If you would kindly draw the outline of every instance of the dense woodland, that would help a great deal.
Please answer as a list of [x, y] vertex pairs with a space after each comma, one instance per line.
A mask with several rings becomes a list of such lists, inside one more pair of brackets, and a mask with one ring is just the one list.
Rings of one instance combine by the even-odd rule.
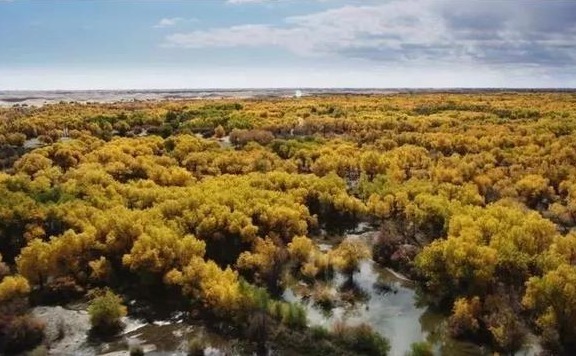
[[[300, 353], [386, 355], [387, 341], [367, 326], [337, 325], [328, 330], [308, 327], [304, 310], [279, 298], [288, 277], [312, 283], [331, 278], [336, 270], [353, 279], [359, 261], [367, 257], [401, 272], [419, 283], [423, 301], [450, 314], [450, 329], [455, 337], [485, 344], [502, 353], [517, 351], [529, 331], [537, 334], [548, 353], [573, 355], [576, 350], [576, 172], [576, 93], [495, 93], [465, 94], [406, 94], [374, 96], [343, 96], [113, 103], [63, 103], [34, 107], [0, 108], [0, 309], [0, 352], [15, 352], [34, 347], [42, 340], [42, 325], [27, 313], [30, 305], [67, 302], [89, 296], [95, 329], [109, 330], [126, 311], [119, 296], [137, 292], [141, 298], [169, 299], [216, 325], [226, 325], [224, 332], [241, 335], [257, 349], [302, 344]], [[362, 240], [344, 240], [327, 253], [316, 246], [323, 235], [336, 236], [363, 221], [379, 227], [373, 246]]]

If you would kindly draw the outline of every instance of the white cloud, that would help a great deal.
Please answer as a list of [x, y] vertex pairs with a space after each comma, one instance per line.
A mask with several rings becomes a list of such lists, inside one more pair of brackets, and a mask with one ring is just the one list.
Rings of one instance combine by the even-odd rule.
[[172, 18], [162, 18], [155, 26], [154, 24], [154, 28], [165, 28], [174, 26], [179, 23], [183, 21], [185, 19], [178, 17], [174, 17]]
[[[184, 48], [227, 47], [279, 47], [304, 56], [334, 56], [369, 59], [382, 62], [419, 62], [440, 61], [444, 62], [543, 64], [565, 65], [576, 61], [576, 52], [573, 44], [576, 37], [576, 28], [571, 17], [567, 16], [562, 27], [551, 20], [572, 10], [576, 11], [576, 6], [560, 9], [561, 3], [552, 3], [549, 7], [528, 6], [519, 1], [491, 3], [474, 2], [470, 11], [457, 0], [430, 1], [420, 0], [392, 0], [373, 6], [347, 6], [302, 16], [287, 17], [282, 24], [249, 24], [172, 34], [166, 37], [165, 45]], [[258, 0], [230, 0], [241, 2]]]
[[172, 46], [190, 48], [219, 47], [248, 47], [277, 46], [286, 47], [296, 52], [305, 53], [304, 49], [309, 47], [308, 41], [300, 41], [306, 34], [303, 29], [295, 28], [284, 29], [266, 25], [242, 25], [226, 28], [215, 29], [203, 31], [195, 31], [191, 33], [178, 33], [167, 36], [167, 45]]
[[[366, 47], [379, 47], [396, 48], [408, 44], [424, 46], [445, 41], [446, 31], [440, 17], [425, 10], [428, 6], [418, 1], [408, 0], [406, 1], [395, 1], [376, 6], [348, 6], [308, 15], [286, 18], [283, 25], [277, 26], [262, 24], [252, 24], [175, 34], [167, 36], [167, 43], [174, 46], [191, 48], [247, 46], [251, 47], [272, 46], [284, 47], [299, 54], [314, 55], [321, 53], [333, 53], [343, 50]], [[236, 1], [255, 1], [253, 0], [232, 0]]]
[[282, 47], [298, 54], [312, 56], [327, 54], [358, 48], [371, 47], [376, 48], [381, 47], [395, 49], [407, 44], [425, 46], [446, 41], [446, 31], [440, 17], [423, 10], [423, 4], [416, 1], [409, 0], [401, 2], [396, 1], [377, 6], [348, 6], [304, 16], [287, 17], [283, 25], [277, 26], [262, 24], [251, 24], [168, 35], [167, 45], [189, 48], [218, 47], [254, 47], [273, 46]]

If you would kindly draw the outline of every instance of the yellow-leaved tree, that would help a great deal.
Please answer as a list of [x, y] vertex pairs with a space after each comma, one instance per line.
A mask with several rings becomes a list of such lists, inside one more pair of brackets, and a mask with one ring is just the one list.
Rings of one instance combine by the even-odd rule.
[[11, 276], [4, 277], [0, 283], [0, 303], [6, 303], [16, 298], [21, 298], [27, 296], [30, 291], [30, 286], [26, 278], [19, 275]]
[[576, 349], [576, 297], [576, 265], [561, 264], [560, 266], [541, 277], [534, 277], [530, 278], [526, 285], [527, 288], [522, 302], [525, 307], [533, 313], [537, 325], [547, 346], [559, 352], [567, 353]]
[[351, 279], [359, 267], [360, 262], [365, 259], [370, 258], [371, 254], [370, 248], [368, 246], [364, 241], [359, 238], [348, 238], [343, 241], [334, 249], [330, 251], [330, 257], [334, 267], [338, 270], [347, 275]]
[[237, 272], [229, 268], [222, 270], [217, 264], [212, 261], [205, 261], [199, 257], [193, 257], [189, 263], [182, 270], [174, 269], [166, 274], [165, 279], [167, 283], [181, 286], [183, 294], [198, 302], [205, 307], [207, 311], [221, 317], [231, 316], [239, 307], [242, 297], [240, 289], [240, 285]]

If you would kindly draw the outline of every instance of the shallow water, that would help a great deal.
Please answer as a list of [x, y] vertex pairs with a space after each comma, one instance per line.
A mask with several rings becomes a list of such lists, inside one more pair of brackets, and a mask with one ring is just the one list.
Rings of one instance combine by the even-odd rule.
[[[390, 356], [404, 355], [412, 343], [434, 338], [438, 331], [443, 329], [445, 317], [439, 314], [428, 311], [426, 307], [420, 307], [416, 305], [416, 294], [411, 283], [376, 265], [371, 261], [366, 261], [361, 264], [360, 269], [354, 276], [353, 284], [349, 283], [343, 276], [339, 275], [335, 278], [332, 287], [340, 291], [352, 291], [355, 297], [352, 302], [347, 301], [343, 305], [339, 305], [327, 312], [307, 298], [302, 298], [301, 290], [288, 289], [283, 296], [286, 300], [299, 302], [306, 308], [310, 325], [321, 325], [329, 328], [335, 321], [344, 321], [348, 324], [368, 323], [377, 331], [389, 339], [391, 348]], [[454, 341], [441, 335], [433, 344], [439, 353], [447, 354], [443, 351], [449, 348], [456, 355], [483, 355], [482, 350], [475, 345]], [[379, 286], [387, 286], [384, 290]]]
[[[283, 297], [288, 301], [299, 302], [306, 308], [310, 325], [321, 325], [329, 328], [335, 321], [344, 321], [349, 324], [367, 323], [382, 335], [388, 338], [391, 347], [390, 356], [403, 356], [409, 350], [412, 343], [426, 340], [432, 344], [436, 355], [487, 355], [492, 354], [489, 349], [474, 344], [453, 339], [448, 334], [446, 324], [448, 317], [423, 305], [419, 305], [414, 283], [395, 272], [380, 266], [369, 259], [361, 263], [358, 273], [354, 273], [353, 284], [339, 273], [327, 286], [333, 290], [335, 295], [351, 294], [355, 297], [343, 301], [337, 301], [335, 307], [328, 311], [319, 306], [309, 297], [313, 292], [313, 287], [299, 283], [286, 290]], [[537, 355], [541, 349], [532, 337], [524, 350], [519, 351], [516, 355]], [[352, 235], [369, 241], [373, 233], [365, 232], [359, 235]], [[329, 249], [329, 245], [322, 245], [325, 250]]]

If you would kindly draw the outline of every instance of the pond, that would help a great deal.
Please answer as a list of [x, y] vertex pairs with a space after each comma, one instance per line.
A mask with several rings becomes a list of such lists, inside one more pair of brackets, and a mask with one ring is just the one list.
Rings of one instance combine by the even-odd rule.
[[[380, 266], [370, 259], [361, 263], [359, 271], [354, 274], [352, 282], [339, 273], [322, 287], [332, 289], [334, 296], [353, 295], [342, 302], [341, 296], [333, 308], [327, 309], [320, 306], [312, 300], [313, 288], [300, 282], [287, 289], [283, 296], [288, 301], [301, 303], [306, 309], [310, 325], [318, 325], [329, 327], [336, 321], [344, 321], [350, 325], [366, 323], [390, 340], [390, 356], [403, 356], [409, 350], [412, 343], [426, 340], [432, 344], [436, 355], [492, 355], [491, 350], [472, 343], [456, 340], [450, 337], [447, 330], [447, 316], [419, 303], [415, 283], [389, 269]], [[537, 343], [531, 335], [524, 350], [519, 351], [516, 355], [536, 355], [541, 351]], [[374, 232], [369, 231], [360, 234], [348, 235], [364, 239], [370, 244]], [[325, 250], [331, 247], [324, 244], [319, 246]]]

